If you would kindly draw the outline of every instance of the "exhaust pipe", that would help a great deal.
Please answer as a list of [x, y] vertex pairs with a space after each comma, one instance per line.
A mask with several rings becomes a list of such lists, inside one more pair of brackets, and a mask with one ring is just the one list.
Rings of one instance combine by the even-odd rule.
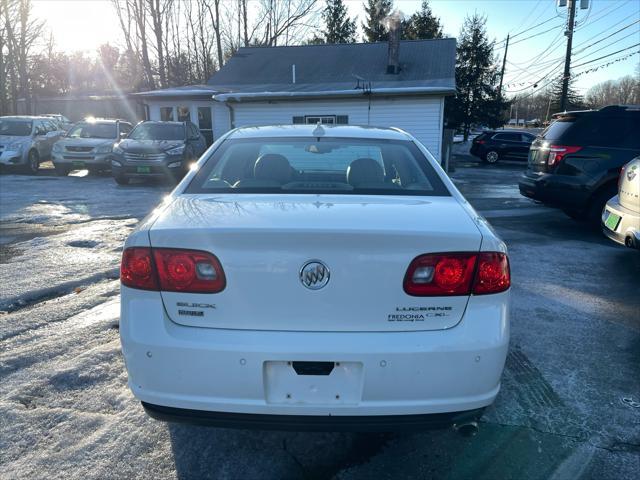
[[479, 430], [478, 424], [475, 420], [470, 422], [462, 423], [453, 425], [454, 430], [458, 432], [461, 436], [466, 437], [472, 437], [477, 434]]

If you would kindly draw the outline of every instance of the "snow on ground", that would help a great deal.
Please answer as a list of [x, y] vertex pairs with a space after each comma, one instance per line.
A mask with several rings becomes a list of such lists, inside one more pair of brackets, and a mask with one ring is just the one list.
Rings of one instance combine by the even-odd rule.
[[117, 269], [122, 241], [138, 221], [162, 199], [170, 187], [154, 185], [119, 187], [108, 177], [0, 176], [0, 311], [0, 354], [0, 478], [102, 479], [109, 478], [325, 479], [466, 478], [633, 478], [640, 469], [640, 410], [622, 402], [625, 397], [640, 400], [640, 373], [637, 360], [640, 336], [636, 279], [640, 264], [634, 254], [567, 220], [561, 213], [536, 205], [518, 195], [516, 182], [521, 166], [481, 167], [459, 160], [454, 180], [470, 201], [485, 215], [508, 243], [514, 280], [512, 340], [501, 391], [495, 405], [487, 410], [478, 436], [465, 440], [451, 430], [409, 434], [294, 433], [230, 430], [161, 423], [148, 418], [129, 390], [118, 336], [119, 304]]

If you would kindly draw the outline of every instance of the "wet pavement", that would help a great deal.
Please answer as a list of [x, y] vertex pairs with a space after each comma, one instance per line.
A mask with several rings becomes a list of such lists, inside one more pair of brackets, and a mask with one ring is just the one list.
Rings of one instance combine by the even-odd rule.
[[119, 348], [117, 264], [122, 241], [140, 219], [170, 190], [166, 185], [117, 186], [110, 178], [76, 176], [58, 179], [47, 172], [36, 178], [10, 175], [0, 176], [0, 311], [0, 390], [0, 478], [101, 478], [264, 478], [321, 479], [474, 478], [493, 479], [636, 478], [640, 469], [640, 254], [609, 242], [600, 233], [519, 195], [516, 182], [524, 167], [516, 162], [484, 166], [460, 156], [452, 178], [476, 209], [488, 219], [509, 247], [513, 281], [511, 346], [500, 393], [494, 405], [485, 412], [477, 435], [468, 439], [451, 430], [406, 434], [290, 433], [230, 430], [158, 423], [146, 417], [126, 387], [126, 375]]

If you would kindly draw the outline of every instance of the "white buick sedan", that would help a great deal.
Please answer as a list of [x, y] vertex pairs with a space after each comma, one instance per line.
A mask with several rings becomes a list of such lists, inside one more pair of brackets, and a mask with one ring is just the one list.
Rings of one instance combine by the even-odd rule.
[[410, 135], [400, 130], [364, 127], [303, 125], [239, 128], [218, 139], [171, 194], [127, 239], [122, 259], [121, 340], [132, 392], [152, 418], [223, 426], [307, 430], [382, 430], [471, 425], [497, 396], [508, 347], [510, 275], [506, 246], [452, 184], [428, 150]]

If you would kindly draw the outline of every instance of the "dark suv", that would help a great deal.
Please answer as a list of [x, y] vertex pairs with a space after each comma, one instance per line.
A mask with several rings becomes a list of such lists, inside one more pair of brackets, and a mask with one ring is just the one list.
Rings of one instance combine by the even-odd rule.
[[531, 145], [536, 136], [527, 132], [503, 130], [495, 131], [492, 130], [484, 132], [473, 139], [470, 151], [471, 154], [482, 159], [486, 163], [495, 164], [498, 160], [509, 158], [526, 160]]
[[128, 184], [131, 178], [165, 178], [176, 181], [183, 177], [190, 167], [206, 149], [206, 140], [195, 125], [190, 122], [172, 122], [146, 121], [138, 124], [128, 136], [113, 147], [113, 158], [111, 163], [113, 176], [117, 184]]
[[621, 167], [640, 154], [640, 106], [608, 106], [598, 110], [567, 112], [554, 115], [555, 121], [534, 141], [529, 152], [528, 169], [519, 182], [519, 188], [522, 195], [562, 209], [569, 216], [576, 219], [585, 219], [594, 225], [599, 225], [602, 210], [606, 202], [617, 193], [617, 183]]

